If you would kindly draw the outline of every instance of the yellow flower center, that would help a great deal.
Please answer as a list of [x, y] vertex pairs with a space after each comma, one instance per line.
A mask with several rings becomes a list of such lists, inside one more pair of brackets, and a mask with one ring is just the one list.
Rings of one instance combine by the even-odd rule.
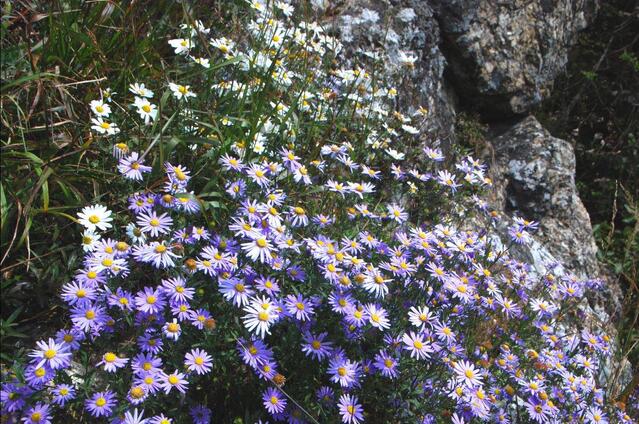
[[167, 248], [165, 245], [159, 244], [161, 245], [156, 246], [154, 250], [155, 250], [156, 253], [162, 253], [166, 252]]
[[55, 357], [56, 353], [56, 351], [52, 349], [49, 349], [44, 352], [44, 357], [47, 359], [51, 359]]
[[107, 403], [105, 398], [104, 397], [100, 397], [95, 401], [95, 405], [99, 407], [102, 407]]
[[96, 215], [90, 215], [88, 219], [92, 224], [96, 224], [100, 222], [100, 218]]
[[258, 319], [263, 322], [268, 321], [269, 317], [269, 314], [266, 312], [260, 312], [258, 315]]
[[175, 375], [173, 374], [168, 377], [168, 382], [173, 385], [176, 385], [179, 381], [178, 377]]
[[107, 352], [104, 356], [105, 363], [106, 362], [111, 363], [115, 361], [116, 360], [116, 356], [115, 354], [111, 352]]
[[96, 314], [93, 310], [89, 310], [85, 312], [85, 318], [91, 320], [95, 318]]
[[261, 248], [265, 248], [267, 245], [267, 243], [265, 239], [261, 238], [256, 240], [256, 245]]
[[172, 332], [170, 333], [175, 333], [179, 331], [179, 325], [176, 323], [169, 323], [167, 327], [167, 331]]
[[144, 395], [144, 391], [141, 387], [137, 386], [135, 386], [129, 392], [131, 397], [135, 399], [139, 399], [143, 397]]

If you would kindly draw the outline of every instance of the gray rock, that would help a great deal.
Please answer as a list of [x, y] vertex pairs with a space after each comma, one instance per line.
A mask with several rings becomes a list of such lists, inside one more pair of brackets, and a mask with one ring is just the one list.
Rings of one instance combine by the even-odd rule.
[[351, 56], [355, 56], [365, 51], [383, 53], [389, 57], [388, 72], [399, 66], [397, 59], [399, 50], [416, 55], [418, 59], [410, 73], [410, 77], [403, 80], [402, 85], [398, 89], [400, 93], [399, 99], [402, 110], [415, 110], [422, 106], [428, 109], [430, 113], [422, 125], [426, 137], [448, 139], [453, 132], [455, 116], [453, 99], [444, 77], [446, 60], [440, 48], [442, 42], [438, 23], [428, 2], [413, 0], [390, 2], [382, 0], [354, 0], [345, 3], [337, 9], [334, 16], [323, 19], [322, 23], [333, 32], [337, 33]]
[[463, 104], [467, 107], [477, 110], [490, 119], [500, 118], [504, 115], [523, 114], [529, 111], [546, 96], [555, 78], [566, 67], [568, 48], [574, 43], [577, 33], [592, 20], [597, 9], [597, 0], [514, 0], [508, 1], [486, 0], [433, 0], [438, 20], [442, 29], [443, 49], [450, 66], [448, 70]]
[[[478, 110], [494, 126], [508, 127], [504, 133], [490, 141], [491, 152], [484, 157], [490, 165], [495, 188], [492, 206], [503, 213], [504, 219], [490, 236], [500, 240], [503, 246], [509, 243], [508, 227], [515, 215], [539, 221], [540, 227], [532, 244], [513, 248], [512, 254], [520, 260], [530, 263], [536, 273], [543, 276], [550, 263], [559, 263], [562, 270], [582, 278], [606, 278], [596, 259], [597, 250], [589, 217], [575, 186], [575, 158], [573, 146], [569, 142], [551, 136], [534, 117], [530, 116], [513, 125], [513, 117], [519, 119], [545, 97], [555, 78], [566, 66], [568, 48], [574, 41], [577, 33], [589, 23], [597, 8], [597, 0], [426, 0], [344, 0], [322, 22], [328, 29], [339, 36], [351, 58], [377, 52], [388, 57], [387, 70], [390, 74], [399, 66], [397, 58], [399, 50], [416, 55], [418, 60], [399, 88], [399, 109], [408, 110], [425, 106], [431, 112], [421, 128], [424, 140], [439, 138], [447, 145], [455, 142], [454, 126], [456, 110]], [[574, 324], [580, 328], [604, 328], [614, 339], [622, 296], [619, 287], [605, 283], [600, 293], [583, 301], [579, 307], [580, 316]], [[626, 361], [620, 361], [613, 356], [603, 366], [601, 380], [610, 382], [611, 395], [628, 379], [631, 367]], [[325, 5], [329, 0], [317, 0]]]
[[579, 197], [575, 184], [575, 159], [573, 146], [566, 141], [551, 136], [533, 116], [529, 116], [492, 141], [492, 147], [494, 151], [494, 163], [492, 169], [496, 191], [495, 198], [498, 209], [511, 213], [516, 213], [523, 217], [539, 221], [540, 225], [538, 236], [547, 243], [552, 254], [563, 262], [568, 269], [583, 278], [599, 276], [599, 269], [596, 258], [596, 247], [588, 214]]

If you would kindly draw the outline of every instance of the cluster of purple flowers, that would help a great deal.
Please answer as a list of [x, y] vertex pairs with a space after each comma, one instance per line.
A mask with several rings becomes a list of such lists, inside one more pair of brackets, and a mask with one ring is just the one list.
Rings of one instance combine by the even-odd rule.
[[[222, 347], [196, 343], [217, 325], [206, 304], [232, 311], [229, 316], [216, 316], [229, 325], [238, 321], [234, 352], [260, 383], [263, 412], [276, 422], [304, 423], [308, 413], [291, 400], [315, 392], [317, 408], [347, 424], [365, 422], [377, 384], [402, 383], [415, 398], [403, 405], [422, 423], [434, 423], [445, 407], [456, 424], [477, 420], [510, 423], [514, 412], [538, 423], [632, 421], [622, 411], [608, 408], [597, 377], [601, 363], [611, 352], [611, 340], [590, 330], [578, 331], [564, 321], [563, 310], [576, 306], [587, 290], [597, 288], [599, 281], [582, 281], [550, 262], [542, 276], [493, 243], [485, 230], [467, 223], [456, 207], [470, 203], [488, 226], [499, 218], [480, 197], [483, 189], [492, 186], [484, 165], [469, 155], [447, 169], [440, 148], [425, 147], [426, 163], [407, 167], [403, 153], [387, 146], [390, 141], [371, 133], [360, 147], [348, 141], [317, 146], [295, 146], [286, 105], [274, 102], [272, 113], [252, 141], [252, 152], [240, 145], [220, 153], [219, 166], [228, 198], [229, 219], [213, 230], [201, 215], [204, 201], [190, 190], [199, 173], [166, 161], [158, 188], [129, 196], [125, 231], [112, 227], [111, 211], [100, 205], [84, 208], [79, 222], [86, 227], [82, 268], [62, 287], [61, 297], [70, 310], [70, 327], [36, 343], [22, 377], [4, 375], [1, 392], [2, 414], [27, 423], [50, 423], [55, 410], [80, 405], [89, 417], [106, 417], [118, 424], [164, 424], [173, 422], [163, 409], [144, 419], [151, 399], [189, 402], [189, 414], [196, 424], [210, 423], [214, 412], [189, 395], [206, 385]], [[333, 71], [340, 98], [351, 103], [356, 116], [375, 116], [388, 138], [401, 130], [415, 136], [410, 120], [397, 112], [391, 116], [377, 98], [392, 99], [394, 89], [374, 90], [371, 77], [362, 69]], [[316, 24], [282, 31], [255, 1], [258, 17], [250, 29], [276, 51], [285, 37], [319, 55], [333, 42]], [[401, 198], [405, 193], [447, 201], [450, 209], [438, 211], [429, 223], [419, 223]], [[241, 70], [275, 67], [268, 54], [239, 56], [232, 41], [222, 38], [210, 42], [228, 58], [237, 57]], [[330, 110], [331, 93], [302, 93], [299, 110], [322, 122]], [[118, 170], [127, 178], [138, 182], [152, 172], [138, 153], [119, 154]], [[82, 351], [102, 378], [89, 390], [78, 383], [73, 361]], [[302, 357], [314, 378], [292, 387], [308, 392], [284, 392], [285, 377]], [[513, 243], [528, 245], [538, 224], [516, 218], [508, 230]], [[148, 124], [154, 109], [142, 99], [154, 96], [144, 85], [133, 86], [141, 113]], [[177, 53], [190, 55], [195, 38], [170, 40]], [[186, 85], [172, 84], [174, 95], [182, 102], [197, 96]], [[126, 391], [120, 394], [107, 382], [116, 377], [126, 382]], [[279, 84], [287, 86], [290, 76], [270, 71]], [[287, 133], [287, 144], [273, 136], [280, 132]], [[235, 89], [230, 82], [217, 86], [222, 91]], [[291, 6], [277, 1], [285, 17]], [[208, 60], [187, 56], [206, 68]], [[99, 118], [106, 105], [94, 105]], [[362, 99], [349, 91], [366, 93]], [[106, 122], [95, 124], [106, 132]]]

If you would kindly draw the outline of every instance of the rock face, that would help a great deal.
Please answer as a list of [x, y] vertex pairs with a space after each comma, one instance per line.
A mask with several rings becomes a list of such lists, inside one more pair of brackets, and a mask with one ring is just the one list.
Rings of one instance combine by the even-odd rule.
[[596, 247], [592, 233], [589, 216], [578, 195], [574, 180], [575, 170], [575, 158], [573, 146], [566, 141], [551, 136], [533, 116], [529, 116], [492, 141], [495, 160], [492, 168], [497, 208], [510, 214], [515, 213], [527, 218], [539, 221], [540, 225], [536, 235], [544, 241], [553, 255], [582, 278], [594, 277], [599, 274], [596, 257]]
[[[527, 261], [541, 276], [551, 263], [559, 262], [561, 268], [582, 278], [595, 279], [604, 277], [596, 259], [596, 247], [588, 214], [579, 198], [575, 185], [575, 159], [573, 146], [566, 141], [551, 136], [533, 116], [525, 117], [548, 93], [556, 76], [565, 68], [569, 48], [578, 34], [594, 17], [598, 6], [597, 0], [347, 0], [337, 2], [327, 0], [311, 0], [314, 7], [319, 9], [323, 25], [338, 35], [351, 55], [372, 55], [383, 52], [389, 59], [386, 67], [390, 72], [399, 65], [400, 51], [417, 57], [410, 74], [400, 85], [398, 99], [404, 111], [424, 106], [430, 111], [421, 129], [424, 140], [439, 138], [445, 146], [455, 142], [454, 128], [456, 112], [477, 111], [494, 132], [502, 133], [490, 141], [493, 150], [482, 159], [490, 164], [495, 187], [494, 206], [506, 215], [496, 236], [508, 244], [507, 227], [514, 215], [539, 221], [540, 228], [533, 243], [519, 251], [520, 259]], [[612, 336], [615, 332], [613, 324], [620, 313], [620, 288], [605, 284], [598, 298], [587, 299], [580, 307], [579, 326], [603, 325]], [[628, 380], [631, 368], [627, 362], [617, 363], [613, 361], [603, 365], [603, 379], [612, 380], [612, 394], [620, 387], [614, 381]], [[612, 378], [613, 370], [620, 370], [620, 374]]]
[[[495, 187], [493, 206], [511, 216], [519, 216], [539, 222], [539, 230], [534, 234], [550, 255], [560, 262], [565, 269], [583, 279], [604, 278], [596, 257], [597, 250], [588, 213], [580, 199], [575, 184], [575, 158], [573, 146], [568, 142], [550, 135], [533, 116], [529, 116], [513, 126], [504, 133], [491, 141], [491, 155], [485, 159], [488, 163], [492, 162], [491, 171]], [[597, 296], [590, 299], [593, 307], [598, 307], [606, 320], [618, 318], [622, 306], [620, 302], [622, 296], [620, 288], [606, 283]], [[528, 259], [535, 263], [537, 252], [530, 252]], [[549, 258], [539, 256], [545, 262]]]
[[544, 97], [558, 74], [565, 68], [568, 49], [574, 41], [576, 34], [592, 20], [597, 8], [597, 0], [518, 0], [508, 1], [486, 0], [434, 0], [437, 17], [441, 27], [445, 53], [448, 60], [450, 76], [459, 93], [464, 93], [460, 99], [465, 106], [481, 111], [485, 118], [494, 119], [506, 115], [525, 114]]
[[[596, 0], [517, 0], [507, 1], [485, 0], [349, 0], [339, 3], [318, 0], [314, 4], [324, 12], [323, 24], [336, 33], [352, 56], [383, 51], [389, 58], [388, 69], [397, 68], [400, 51], [417, 56], [410, 75], [399, 88], [401, 105], [405, 110], [425, 106], [431, 111], [422, 126], [424, 138], [438, 138], [453, 144], [455, 115], [458, 111], [477, 110], [495, 127], [506, 127], [540, 101], [566, 63], [568, 50], [578, 31], [587, 25], [597, 8]], [[593, 278], [599, 275], [595, 245], [588, 215], [578, 196], [574, 183], [575, 159], [572, 146], [565, 141], [553, 137], [532, 116], [516, 124], [495, 140], [496, 203], [507, 213], [541, 221], [541, 237], [570, 271], [580, 276]]]
[[347, 2], [338, 8], [331, 17], [323, 19], [323, 24], [338, 35], [352, 56], [384, 51], [391, 59], [387, 66], [389, 71], [401, 66], [398, 59], [400, 51], [416, 56], [417, 60], [410, 73], [410, 78], [406, 78], [399, 88], [401, 107], [406, 110], [416, 109], [422, 106], [431, 111], [422, 126], [430, 135], [445, 137], [452, 134], [454, 126], [454, 100], [444, 79], [446, 60], [440, 48], [442, 42], [440, 28], [431, 6], [428, 2], [407, 0], [390, 3], [382, 0], [360, 0]]

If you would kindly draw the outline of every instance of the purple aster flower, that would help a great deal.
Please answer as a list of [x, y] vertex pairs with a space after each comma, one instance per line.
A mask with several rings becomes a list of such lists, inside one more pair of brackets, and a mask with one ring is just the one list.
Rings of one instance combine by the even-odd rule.
[[99, 331], [105, 324], [107, 317], [104, 308], [95, 304], [89, 303], [78, 305], [71, 310], [71, 319], [75, 327], [85, 332], [94, 331]]
[[312, 304], [307, 300], [302, 297], [299, 293], [297, 296], [292, 295], [288, 295], [285, 302], [286, 310], [293, 316], [298, 320], [302, 321], [306, 321], [310, 320], [310, 316], [314, 314], [314, 309]]
[[250, 285], [238, 279], [232, 278], [219, 281], [219, 290], [227, 301], [232, 301], [236, 306], [240, 307], [248, 305], [250, 296], [254, 294], [254, 292]]
[[200, 202], [193, 192], [187, 193], [180, 193], [176, 195], [176, 205], [178, 210], [182, 211], [187, 214], [195, 214], [199, 212], [201, 208]]
[[117, 167], [120, 173], [124, 175], [127, 179], [137, 180], [141, 181], [143, 179], [142, 174], [147, 173], [151, 171], [151, 167], [143, 165], [143, 161], [139, 159], [139, 154], [136, 152], [130, 152], [132, 153], [128, 156], [121, 158]]
[[266, 292], [269, 296], [273, 296], [278, 293], [279, 293], [280, 289], [277, 280], [271, 277], [265, 277], [261, 276], [255, 280], [256, 286], [257, 289], [263, 292]]
[[155, 289], [150, 287], [146, 287], [136, 295], [135, 302], [138, 309], [143, 312], [152, 314], [160, 312], [166, 304], [164, 297], [160, 289]]
[[53, 403], [63, 408], [67, 401], [69, 401], [75, 398], [75, 389], [73, 386], [66, 384], [59, 384], [50, 390], [53, 397]]
[[62, 294], [61, 296], [64, 301], [70, 305], [78, 303], [94, 301], [97, 295], [93, 287], [93, 284], [80, 281], [73, 281], [63, 285], [62, 290]]
[[387, 311], [381, 307], [377, 305], [373, 304], [366, 304], [365, 307], [366, 315], [368, 318], [371, 325], [383, 331], [384, 330], [390, 328], [390, 323], [387, 317]]
[[85, 401], [85, 408], [92, 416], [97, 418], [102, 416], [107, 417], [111, 415], [116, 404], [115, 398], [115, 394], [110, 391], [105, 391], [96, 393]]
[[327, 336], [326, 332], [317, 335], [307, 332], [304, 336], [304, 341], [302, 345], [302, 350], [306, 355], [318, 360], [321, 361], [330, 355], [332, 348], [332, 343], [324, 340]]
[[138, 261], [152, 264], [155, 268], [167, 268], [175, 266], [174, 258], [178, 258], [180, 256], [173, 252], [172, 247], [164, 242], [152, 242], [148, 245], [136, 246], [134, 249], [133, 254]]
[[147, 394], [153, 394], [157, 392], [161, 389], [161, 380], [162, 372], [147, 372], [134, 380], [133, 386], [140, 386], [145, 393], [141, 393], [136, 390], [137, 393], [131, 393], [132, 389], [131, 388], [129, 395], [133, 395], [137, 399], [142, 399], [146, 398]]
[[358, 385], [359, 381], [359, 366], [357, 362], [352, 362], [341, 355], [338, 355], [329, 362], [328, 372], [331, 376], [330, 380], [333, 382], [338, 383], [343, 387], [348, 388]]
[[332, 217], [321, 214], [316, 216], [312, 217], [312, 222], [322, 228], [326, 227], [330, 225], [335, 221]]
[[119, 286], [114, 293], [110, 292], [107, 298], [107, 302], [109, 306], [114, 306], [122, 310], [132, 311], [134, 307], [134, 300], [132, 294], [128, 291], [124, 290]]
[[190, 409], [190, 414], [193, 419], [193, 424], [210, 424], [212, 415], [212, 411], [208, 408], [203, 405], [196, 405]]
[[338, 404], [339, 412], [343, 423], [348, 424], [359, 424], [363, 419], [363, 410], [362, 406], [358, 402], [358, 398], [349, 394], [345, 394], [340, 397]]
[[68, 349], [72, 351], [78, 350], [80, 347], [80, 343], [86, 336], [84, 332], [74, 328], [66, 330], [59, 330], [56, 334], [55, 340], [59, 343], [64, 342]]
[[418, 333], [417, 334], [411, 331], [410, 333], [405, 333], [402, 339], [405, 345], [403, 349], [410, 351], [411, 358], [423, 359], [427, 359], [433, 351], [432, 346], [427, 342], [422, 334]]
[[258, 261], [262, 263], [269, 263], [272, 259], [272, 255], [275, 251], [273, 246], [269, 240], [262, 234], [257, 233], [250, 235], [251, 240], [242, 244], [242, 249], [252, 261]]
[[206, 325], [207, 320], [212, 320], [211, 314], [207, 310], [199, 309], [191, 312], [190, 321], [192, 325], [201, 330], [204, 329], [205, 323]]
[[323, 404], [328, 404], [333, 402], [335, 394], [333, 389], [331, 387], [327, 386], [321, 386], [316, 392], [317, 401]]
[[193, 299], [195, 289], [187, 287], [186, 282], [182, 277], [176, 277], [165, 280], [162, 280], [162, 289], [164, 293], [168, 296], [170, 300], [184, 302]]
[[190, 304], [187, 302], [177, 302], [171, 301], [171, 313], [176, 317], [178, 321], [182, 322], [191, 319], [192, 313], [193, 312], [190, 308]]
[[128, 363], [129, 359], [125, 358], [118, 357], [115, 353], [111, 352], [106, 352], [102, 357], [102, 361], [98, 362], [96, 366], [104, 365], [104, 370], [107, 372], [112, 373], [116, 372], [118, 368], [123, 368]]
[[277, 372], [277, 363], [272, 360], [264, 360], [255, 367], [255, 369], [257, 374], [262, 378], [268, 381], [272, 380], [275, 376]]
[[205, 351], [200, 349], [192, 349], [185, 357], [185, 364], [190, 371], [194, 371], [198, 374], [205, 374], [211, 371], [212, 367], [212, 359], [210, 355]]
[[139, 214], [136, 222], [139, 227], [144, 233], [148, 233], [152, 237], [156, 237], [160, 234], [168, 234], [170, 228], [173, 223], [172, 219], [166, 212], [158, 216], [156, 212], [152, 210], [149, 212], [142, 212]]
[[287, 403], [286, 399], [278, 389], [270, 387], [263, 394], [262, 398], [264, 406], [271, 415], [282, 413], [286, 407]]
[[303, 281], [306, 279], [306, 275], [302, 268], [301, 267], [297, 265], [293, 265], [288, 268], [287, 271], [288, 276], [294, 280], [295, 281]]
[[191, 230], [191, 234], [193, 238], [194, 239], [199, 241], [200, 240], [209, 240], [210, 238], [210, 234], [208, 230], [205, 229], [207, 228], [201, 227], [193, 226]]
[[536, 422], [540, 423], [545, 423], [549, 420], [549, 416], [551, 411], [547, 404], [541, 401], [535, 397], [532, 397], [525, 403], [526, 409], [530, 417]]
[[160, 372], [162, 365], [162, 359], [151, 354], [147, 353], [148, 354], [139, 354], [134, 357], [131, 365], [133, 372], [137, 375], [142, 375], [148, 372]]
[[157, 354], [163, 350], [163, 343], [162, 339], [158, 337], [152, 332], [147, 332], [138, 338], [138, 344], [143, 352], [154, 354]]
[[398, 362], [384, 350], [380, 350], [380, 351], [375, 357], [374, 367], [384, 376], [392, 379], [397, 377], [398, 374], [397, 371]]
[[175, 372], [169, 374], [161, 373], [160, 384], [162, 389], [164, 390], [165, 394], [169, 394], [173, 388], [177, 389], [180, 393], [185, 393], [188, 385], [189, 384], [185, 377], [184, 373], [180, 373], [176, 370]]
[[268, 171], [264, 166], [259, 164], [252, 163], [249, 168], [245, 169], [246, 176], [249, 176], [252, 181], [259, 185], [260, 188], [265, 188], [269, 186], [270, 182], [267, 176]]
[[2, 383], [0, 394], [0, 401], [2, 404], [2, 411], [12, 412], [16, 412], [24, 408], [25, 400], [23, 395], [24, 391], [13, 383]]
[[66, 367], [69, 365], [71, 358], [71, 354], [68, 350], [68, 348], [64, 342], [56, 343], [53, 338], [49, 338], [48, 342], [41, 340], [36, 343], [37, 349], [33, 350], [29, 355], [33, 358], [32, 362], [37, 364], [36, 369], [46, 364], [49, 367], [53, 370]]
[[26, 412], [22, 419], [24, 424], [51, 424], [51, 415], [49, 409], [49, 405], [44, 403], [38, 402]]
[[176, 185], [180, 188], [185, 188], [190, 178], [189, 172], [184, 166], [180, 165], [175, 166], [167, 162], [165, 164], [165, 169], [170, 182]]
[[152, 203], [147, 202], [148, 196], [137, 194], [131, 195], [128, 200], [129, 202], [129, 209], [136, 215], [140, 213], [151, 209], [155, 201], [150, 202]]
[[242, 356], [242, 360], [248, 365], [254, 368], [257, 368], [258, 364], [273, 359], [273, 353], [261, 339], [254, 338], [249, 341], [242, 338], [238, 339], [238, 350]]
[[530, 243], [531, 239], [530, 234], [524, 229], [518, 225], [513, 225], [515, 226], [509, 227], [508, 232], [510, 236], [512, 241], [518, 244], [526, 245], [526, 244]]
[[162, 414], [150, 418], [149, 424], [173, 424], [173, 420], [172, 419], [167, 417]]
[[244, 196], [246, 189], [246, 183], [242, 180], [239, 180], [228, 183], [226, 187], [226, 191], [232, 198], [236, 199], [241, 198]]

